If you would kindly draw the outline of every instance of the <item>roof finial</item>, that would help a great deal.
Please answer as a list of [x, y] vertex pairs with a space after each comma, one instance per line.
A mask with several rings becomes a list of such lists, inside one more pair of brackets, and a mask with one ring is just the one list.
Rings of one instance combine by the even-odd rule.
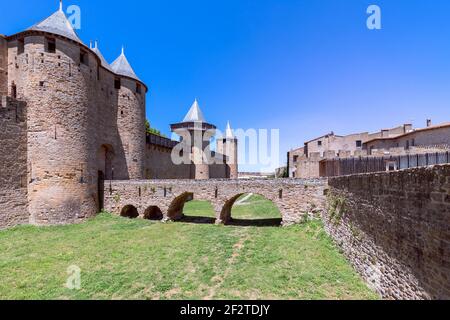
[[125, 51], [123, 44], [122, 46], [122, 50], [121, 54], [124, 55], [126, 55], [124, 53], [124, 49]]
[[234, 138], [233, 130], [232, 129], [230, 123], [230, 121], [228, 121], [226, 129], [226, 138]]
[[60, 4], [59, 9], [60, 12], [63, 12], [63, 4], [62, 0], [60, 0]]
[[90, 49], [93, 49], [92, 44], [92, 40], [90, 40], [90, 47], [89, 45]]
[[94, 48], [97, 49], [98, 49], [98, 42], [96, 39], [94, 43]]

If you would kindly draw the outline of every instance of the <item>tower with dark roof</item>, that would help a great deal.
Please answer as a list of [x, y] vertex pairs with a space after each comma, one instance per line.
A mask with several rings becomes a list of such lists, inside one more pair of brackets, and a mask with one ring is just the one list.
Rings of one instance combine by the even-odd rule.
[[206, 121], [204, 116], [199, 106], [197, 99], [195, 100], [182, 122], [171, 125], [172, 131], [180, 136], [184, 143], [188, 144], [188, 149], [190, 149], [192, 167], [191, 172], [191, 178], [199, 180], [208, 179], [210, 178], [210, 166], [212, 163], [210, 148], [210, 140], [215, 135], [216, 127]]
[[65, 15], [61, 4], [56, 12], [26, 30], [10, 36], [0, 38], [0, 95], [7, 95], [14, 100], [19, 100], [26, 104], [26, 145], [19, 148], [27, 153], [23, 157], [27, 162], [25, 172], [18, 172], [10, 179], [19, 180], [27, 187], [27, 208], [1, 208], [0, 213], [7, 221], [9, 216], [27, 215], [30, 222], [41, 225], [76, 222], [95, 215], [102, 208], [101, 197], [103, 179], [144, 179], [146, 138], [145, 133], [145, 96], [148, 88], [136, 75], [123, 52], [113, 64], [109, 65], [101, 53], [96, 42], [94, 47], [85, 45], [78, 36]]

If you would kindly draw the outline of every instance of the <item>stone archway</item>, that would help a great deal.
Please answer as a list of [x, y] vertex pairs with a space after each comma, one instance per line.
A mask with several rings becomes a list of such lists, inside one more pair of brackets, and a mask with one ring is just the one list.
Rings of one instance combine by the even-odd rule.
[[126, 205], [121, 211], [120, 216], [131, 219], [134, 219], [139, 217], [139, 213], [136, 207], [132, 205]]
[[260, 197], [266, 201], [271, 202], [277, 211], [277, 218], [273, 217], [267, 217], [261, 216], [261, 218], [256, 217], [253, 219], [234, 219], [232, 216], [232, 212], [233, 208], [238, 200], [245, 196], [251, 194], [245, 193], [239, 193], [234, 196], [225, 202], [220, 213], [220, 217], [218, 219], [218, 223], [228, 224], [232, 224], [244, 226], [281, 226], [283, 222], [283, 217], [281, 209], [277, 202], [262, 194], [255, 193], [254, 195]]
[[194, 194], [190, 192], [185, 192], [179, 196], [174, 199], [171, 203], [167, 212], [167, 218], [170, 220], [176, 221], [182, 219], [184, 215], [183, 216], [183, 211], [185, 203], [194, 199]]
[[158, 221], [163, 220], [164, 217], [161, 209], [157, 206], [150, 206], [145, 210], [143, 218], [149, 220]]

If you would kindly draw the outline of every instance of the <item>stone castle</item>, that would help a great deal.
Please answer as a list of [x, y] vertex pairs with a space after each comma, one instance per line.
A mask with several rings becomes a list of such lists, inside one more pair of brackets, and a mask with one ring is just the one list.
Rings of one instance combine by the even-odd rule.
[[[218, 140], [215, 157], [223, 162], [211, 162], [204, 159], [205, 149], [189, 145], [182, 150], [191, 150], [188, 161], [177, 165], [170, 160], [173, 150], [180, 143], [145, 133], [147, 85], [135, 74], [123, 51], [111, 65], [106, 62], [97, 45], [86, 46], [79, 38], [63, 12], [61, 3], [59, 10], [46, 19], [26, 30], [10, 36], [0, 36], [0, 227], [6, 227], [24, 223], [43, 225], [76, 222], [95, 215], [103, 208], [101, 190], [104, 180], [237, 178], [237, 140], [228, 126], [226, 137]], [[172, 125], [172, 129], [184, 139], [197, 133], [215, 132], [216, 127], [207, 123], [196, 101], [183, 122]]]

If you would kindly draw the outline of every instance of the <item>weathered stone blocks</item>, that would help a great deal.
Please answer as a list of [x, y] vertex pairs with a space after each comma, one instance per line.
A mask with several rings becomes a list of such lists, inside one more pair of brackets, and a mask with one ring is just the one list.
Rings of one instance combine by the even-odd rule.
[[119, 215], [125, 206], [134, 205], [142, 218], [148, 208], [154, 206], [159, 207], [167, 220], [177, 220], [182, 216], [182, 212], [185, 202], [191, 199], [205, 200], [211, 202], [216, 212], [217, 223], [227, 223], [231, 217], [231, 209], [235, 201], [243, 194], [252, 193], [261, 195], [274, 202], [280, 210], [284, 225], [302, 222], [309, 215], [321, 211], [324, 207], [326, 180], [205, 180], [201, 181], [189, 180], [150, 180], [146, 181], [105, 181], [105, 209]]
[[[388, 173], [365, 174], [333, 178], [329, 179], [330, 191], [328, 202], [328, 207], [323, 216], [327, 231], [342, 248], [348, 259], [365, 280], [385, 298], [398, 299], [450, 299], [450, 216], [449, 189], [450, 165], [437, 166], [412, 169]], [[338, 201], [340, 206], [332, 205]]]

